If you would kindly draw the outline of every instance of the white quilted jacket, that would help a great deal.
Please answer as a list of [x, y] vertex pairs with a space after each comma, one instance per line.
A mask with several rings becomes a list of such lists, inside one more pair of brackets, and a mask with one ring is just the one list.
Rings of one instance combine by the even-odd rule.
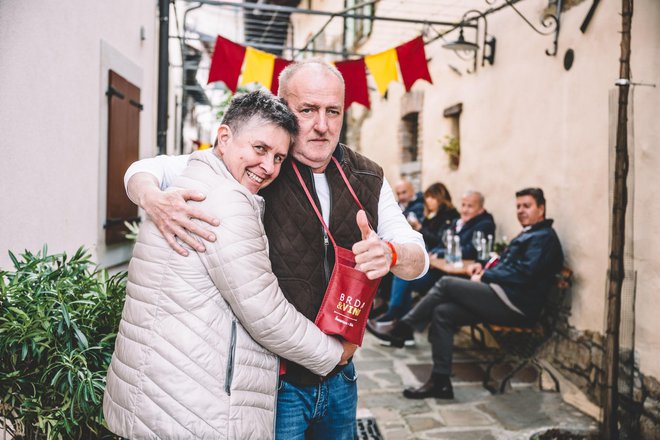
[[130, 439], [270, 439], [273, 435], [278, 367], [276, 354], [300, 364], [321, 375], [327, 375], [341, 358], [342, 346], [337, 340], [325, 335], [286, 301], [271, 270], [267, 241], [261, 219], [263, 199], [252, 194], [235, 180], [212, 149], [194, 154], [182, 176], [175, 181], [173, 187], [195, 189], [208, 195], [198, 207], [220, 219], [220, 226], [212, 229], [217, 237], [216, 243], [205, 243], [207, 252], [182, 257], [170, 248], [153, 223], [148, 220], [142, 225], [129, 267], [127, 294], [112, 361], [108, 371], [103, 407], [108, 426], [114, 433]]

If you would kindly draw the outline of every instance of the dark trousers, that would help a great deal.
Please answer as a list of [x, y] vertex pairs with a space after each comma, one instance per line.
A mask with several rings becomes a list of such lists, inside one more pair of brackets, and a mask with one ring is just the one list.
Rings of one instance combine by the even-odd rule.
[[432, 346], [433, 372], [439, 374], [451, 374], [453, 346], [453, 336], [456, 330], [462, 326], [485, 322], [498, 325], [517, 326], [528, 324], [528, 320], [522, 315], [509, 308], [497, 295], [493, 289], [487, 284], [450, 276], [445, 276], [438, 281], [411, 311], [401, 320], [418, 331], [422, 331], [430, 322], [429, 339]]

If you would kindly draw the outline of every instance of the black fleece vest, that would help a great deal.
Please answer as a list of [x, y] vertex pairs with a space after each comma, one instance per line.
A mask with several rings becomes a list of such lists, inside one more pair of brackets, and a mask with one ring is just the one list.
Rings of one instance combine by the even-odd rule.
[[[323, 228], [301, 186], [289, 159], [282, 166], [279, 178], [259, 193], [266, 199], [264, 223], [269, 244], [272, 267], [285, 297], [307, 318], [314, 321], [319, 310], [334, 263], [334, 254], [331, 243], [325, 245]], [[376, 163], [340, 144], [334, 153], [362, 205], [373, 228], [378, 228], [378, 204], [383, 181], [383, 170]], [[331, 162], [325, 172], [330, 190], [330, 215], [329, 228], [338, 245], [349, 249], [362, 238], [356, 222], [356, 215], [359, 209], [333, 162]], [[300, 384], [318, 383], [322, 379], [302, 367], [288, 362], [287, 379]], [[297, 162], [303, 178], [320, 210], [320, 204], [314, 188], [312, 171], [307, 167]]]

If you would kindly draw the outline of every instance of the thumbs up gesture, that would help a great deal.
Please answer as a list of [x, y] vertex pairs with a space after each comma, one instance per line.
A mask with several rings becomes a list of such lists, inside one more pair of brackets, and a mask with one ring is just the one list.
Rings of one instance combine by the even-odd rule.
[[356, 268], [365, 273], [368, 278], [373, 280], [385, 276], [389, 271], [392, 257], [390, 248], [386, 245], [370, 227], [365, 212], [361, 209], [356, 216], [357, 225], [361, 232], [362, 240], [353, 245], [352, 250], [355, 256]]

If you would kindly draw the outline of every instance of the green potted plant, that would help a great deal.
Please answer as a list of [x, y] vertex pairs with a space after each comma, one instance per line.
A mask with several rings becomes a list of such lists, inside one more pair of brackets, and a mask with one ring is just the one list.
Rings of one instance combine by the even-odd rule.
[[70, 258], [65, 254], [48, 255], [45, 245], [41, 252], [33, 253], [27, 251], [19, 257], [9, 253], [14, 266], [12, 271], [0, 271], [0, 422], [13, 439], [70, 439], [115, 438], [104, 426], [101, 404], [105, 386], [105, 375], [113, 352], [115, 337], [124, 303], [126, 275], [125, 271], [110, 277], [105, 270], [100, 270], [92, 263], [86, 250], [80, 248]]
[[449, 135], [444, 137], [444, 141], [442, 145], [443, 149], [448, 156], [450, 169], [454, 170], [458, 169], [460, 161], [460, 143], [457, 137]]

